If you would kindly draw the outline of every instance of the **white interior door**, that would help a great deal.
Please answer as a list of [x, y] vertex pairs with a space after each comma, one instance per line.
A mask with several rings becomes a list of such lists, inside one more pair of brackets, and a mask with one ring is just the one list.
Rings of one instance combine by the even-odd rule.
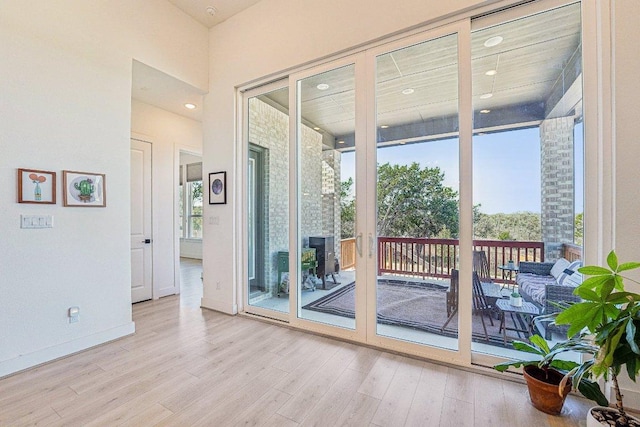
[[152, 290], [152, 249], [151, 198], [151, 143], [131, 139], [131, 286], [133, 303], [151, 299], [153, 295]]

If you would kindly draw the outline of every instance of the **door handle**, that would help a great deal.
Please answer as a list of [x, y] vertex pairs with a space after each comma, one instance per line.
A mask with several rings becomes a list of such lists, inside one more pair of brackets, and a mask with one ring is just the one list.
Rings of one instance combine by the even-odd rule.
[[355, 242], [357, 251], [359, 256], [362, 257], [362, 233], [359, 233], [356, 238]]
[[369, 244], [369, 258], [372, 258], [373, 254], [374, 246], [374, 241], [373, 237], [371, 233], [370, 232], [368, 236]]
[[151, 242], [151, 239], [146, 239], [142, 241], [141, 242], [141, 243], [148, 244], [152, 243]]

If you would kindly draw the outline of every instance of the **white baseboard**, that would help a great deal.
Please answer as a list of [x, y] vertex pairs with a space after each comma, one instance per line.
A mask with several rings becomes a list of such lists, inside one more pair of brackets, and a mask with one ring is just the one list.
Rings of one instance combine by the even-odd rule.
[[238, 308], [236, 304], [229, 304], [219, 300], [210, 299], [206, 298], [201, 298], [201, 307], [204, 308], [222, 312], [227, 314], [234, 315], [238, 313]]
[[67, 342], [43, 349], [11, 359], [0, 362], [0, 378], [59, 358], [71, 355], [77, 352], [135, 333], [135, 323], [131, 322], [124, 325]]

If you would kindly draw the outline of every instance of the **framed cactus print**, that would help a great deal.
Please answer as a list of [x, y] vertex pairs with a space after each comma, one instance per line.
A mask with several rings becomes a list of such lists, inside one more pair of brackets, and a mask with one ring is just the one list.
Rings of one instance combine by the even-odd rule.
[[26, 169], [18, 169], [17, 176], [17, 181], [18, 187], [17, 189], [18, 203], [51, 204], [56, 204], [56, 173], [49, 171]]
[[209, 173], [209, 204], [226, 204], [226, 172], [221, 172]]
[[70, 171], [63, 171], [63, 172], [63, 184], [64, 206], [71, 207], [79, 206], [80, 207], [106, 207], [106, 191], [105, 174]]

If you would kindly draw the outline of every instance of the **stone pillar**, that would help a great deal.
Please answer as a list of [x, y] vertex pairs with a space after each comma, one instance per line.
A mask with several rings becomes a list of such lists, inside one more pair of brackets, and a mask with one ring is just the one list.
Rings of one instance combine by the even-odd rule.
[[336, 150], [325, 150], [322, 154], [322, 160], [327, 165], [323, 167], [322, 211], [323, 219], [323, 235], [330, 236], [334, 236], [334, 240], [335, 246], [334, 251], [336, 259], [340, 260], [341, 252], [340, 240], [341, 240], [340, 196], [341, 172], [341, 153]]
[[562, 243], [574, 243], [574, 200], [575, 196], [574, 179], [574, 116], [549, 119], [543, 121], [540, 126], [541, 156], [541, 219], [542, 239], [545, 244], [545, 261], [553, 261], [562, 256]]

